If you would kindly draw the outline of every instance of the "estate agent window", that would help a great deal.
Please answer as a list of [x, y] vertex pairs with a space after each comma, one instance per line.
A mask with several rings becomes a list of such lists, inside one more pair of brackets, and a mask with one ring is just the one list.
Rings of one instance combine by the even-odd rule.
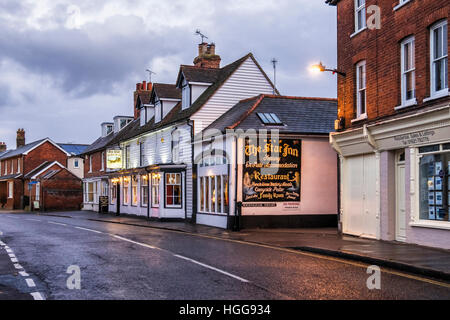
[[431, 63], [431, 96], [438, 96], [442, 94], [448, 94], [448, 46], [447, 25], [447, 21], [443, 21], [436, 24], [431, 28], [430, 41], [431, 55], [430, 59]]
[[401, 47], [401, 68], [402, 72], [401, 77], [402, 101], [402, 106], [410, 105], [415, 103], [415, 42], [414, 37], [410, 37], [402, 42]]
[[152, 195], [151, 199], [152, 203], [152, 207], [157, 208], [159, 207], [160, 199], [159, 192], [160, 182], [160, 178], [161, 180], [160, 174], [152, 174], [152, 183], [151, 185]]
[[128, 205], [130, 203], [129, 194], [129, 187], [130, 179], [129, 177], [125, 177], [123, 181], [123, 203], [124, 205]]
[[362, 118], [366, 116], [366, 61], [360, 61], [356, 66], [356, 81], [357, 87], [356, 85], [357, 91], [356, 103], [357, 109], [357, 118]]
[[182, 189], [181, 182], [181, 173], [166, 173], [166, 178], [165, 197], [166, 201], [165, 203], [167, 207], [172, 207], [181, 208], [182, 204], [182, 197], [181, 193]]
[[449, 217], [450, 201], [450, 143], [446, 144], [430, 146], [419, 148], [419, 153], [421, 154], [419, 166], [420, 184], [420, 220], [450, 221]]

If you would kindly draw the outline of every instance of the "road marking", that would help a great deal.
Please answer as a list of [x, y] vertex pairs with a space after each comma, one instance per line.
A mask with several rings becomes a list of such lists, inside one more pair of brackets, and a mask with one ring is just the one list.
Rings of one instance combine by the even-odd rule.
[[18, 259], [16, 258], [11, 258], [11, 262], [14, 263], [18, 263]]
[[33, 219], [29, 218], [31, 219], [24, 219], [30, 221], [35, 221], [40, 222], [42, 221], [37, 219]]
[[32, 292], [34, 293], [30, 293], [34, 299], [35, 300], [44, 300], [44, 299], [41, 293], [37, 292]]
[[51, 224], [63, 226], [67, 226], [67, 224], [60, 223], [49, 221], [47, 222], [50, 224]]
[[238, 280], [242, 282], [248, 283], [251, 282], [247, 280], [240, 277], [227, 272], [222, 270], [205, 264], [189, 258], [179, 255], [174, 254], [174, 256], [191, 262], [195, 264], [197, 264], [204, 267], [215, 271], [233, 278]]
[[26, 282], [29, 287], [36, 287], [35, 282], [32, 280], [34, 279], [28, 278], [27, 277]]
[[6, 248], [6, 252], [9, 253], [13, 253], [13, 251], [8, 247], [9, 248], [5, 247]]
[[20, 264], [16, 263], [15, 265], [14, 263], [14, 267], [17, 269], [23, 269], [23, 268]]
[[104, 232], [102, 232], [94, 230], [81, 227], [74, 227], [77, 229], [83, 230], [96, 233], [100, 234]]
[[23, 277], [29, 277], [29, 274], [24, 271], [20, 271], [19, 274]]
[[6, 246], [6, 244], [4, 242], [0, 241], [0, 246]]
[[132, 240], [115, 235], [111, 234], [114, 237], [121, 240], [125, 241], [141, 246], [153, 249], [157, 249], [156, 247], [142, 243], [137, 242]]

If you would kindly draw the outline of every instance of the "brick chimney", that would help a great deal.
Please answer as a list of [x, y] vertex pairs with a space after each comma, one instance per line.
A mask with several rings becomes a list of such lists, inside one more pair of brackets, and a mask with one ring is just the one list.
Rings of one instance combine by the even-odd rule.
[[0, 153], [5, 151], [7, 150], [7, 146], [4, 142], [0, 142]]
[[221, 57], [215, 53], [215, 44], [213, 43], [209, 44], [204, 42], [198, 45], [198, 55], [194, 60], [193, 64], [197, 67], [210, 68], [220, 68]]
[[24, 129], [18, 129], [17, 132], [16, 144], [16, 148], [19, 148], [25, 145], [25, 133]]
[[147, 90], [148, 94], [152, 89], [152, 82], [148, 83], [145, 81], [141, 82], [143, 83], [137, 83], [136, 86], [136, 90], [134, 93], [134, 102], [133, 106], [134, 110], [134, 119], [135, 119], [139, 118], [140, 114], [140, 110], [136, 104], [139, 93], [146, 92]]

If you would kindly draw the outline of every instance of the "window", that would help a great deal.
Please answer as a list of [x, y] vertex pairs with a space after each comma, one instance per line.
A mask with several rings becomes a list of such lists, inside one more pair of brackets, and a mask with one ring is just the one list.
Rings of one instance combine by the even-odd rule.
[[20, 159], [17, 159], [17, 173], [20, 173], [21, 169], [21, 166]]
[[128, 205], [130, 201], [129, 196], [129, 185], [130, 179], [129, 177], [125, 177], [123, 180], [123, 203], [124, 205]]
[[152, 182], [151, 186], [152, 194], [151, 199], [152, 203], [152, 207], [156, 207], [155, 208], [159, 207], [160, 199], [160, 195], [159, 197], [160, 191], [159, 193], [160, 181], [161, 177], [160, 174], [154, 174], [156, 173], [152, 174]]
[[165, 174], [166, 178], [165, 203], [167, 207], [176, 207], [181, 208], [182, 206], [182, 198], [181, 194], [182, 190], [181, 179], [181, 173], [167, 173]]
[[102, 181], [102, 196], [108, 196], [108, 192], [109, 188], [108, 183], [107, 181]]
[[76, 159], [74, 161], [74, 168], [79, 168], [79, 161], [80, 160]]
[[366, 17], [365, 0], [355, 0], [355, 32], [359, 31], [365, 28], [366, 26]]
[[141, 206], [146, 207], [148, 204], [148, 182], [148, 177], [147, 175], [143, 175], [142, 177], [141, 175]]
[[140, 141], [139, 144], [140, 163], [140, 167], [143, 167], [145, 164], [145, 146], [144, 141]]
[[228, 175], [218, 175], [214, 176], [208, 176], [200, 177], [200, 181], [199, 188], [200, 193], [199, 204], [200, 212], [206, 213], [219, 214], [223, 214], [229, 212], [229, 188], [228, 184], [229, 180]]
[[90, 155], [89, 158], [89, 173], [92, 173], [92, 155]]
[[40, 183], [37, 183], [36, 186], [35, 195], [35, 199], [36, 201], [40, 201]]
[[6, 161], [4, 161], [5, 166], [4, 171], [4, 175], [7, 175], [7, 166], [8, 162]]
[[435, 153], [429, 153], [422, 155], [419, 165], [420, 213], [420, 219], [425, 220], [450, 221], [449, 217], [450, 203], [450, 152], [443, 152], [444, 148]]
[[128, 169], [130, 168], [130, 147], [131, 146], [127, 145], [124, 150], [125, 156], [124, 154], [125, 164], [125, 168]]
[[132, 176], [131, 181], [131, 190], [132, 206], [137, 206], [138, 202], [138, 180], [137, 176]]
[[190, 89], [189, 85], [187, 84], [185, 84], [182, 88], [182, 108], [183, 110], [189, 108], [191, 104]]
[[366, 61], [362, 61], [356, 65], [356, 79], [357, 87], [356, 85], [357, 93], [356, 91], [357, 96], [356, 101], [357, 113], [356, 111], [357, 118], [362, 118], [366, 116]]
[[444, 94], [448, 94], [448, 49], [447, 38], [448, 40], [447, 31], [447, 21], [443, 21], [438, 23], [431, 28], [430, 41], [431, 55], [430, 59], [431, 65], [431, 96], [438, 96]]
[[414, 37], [410, 37], [402, 42], [401, 47], [401, 86], [402, 94], [401, 94], [403, 106], [414, 104], [415, 102], [415, 41]]
[[104, 171], [105, 159], [105, 152], [102, 152], [101, 155], [101, 171]]
[[13, 198], [13, 189], [14, 183], [11, 181], [9, 181], [8, 184], [8, 198], [11, 198], [9, 199]]
[[268, 125], [283, 125], [283, 124], [279, 118], [275, 113], [257, 113], [258, 117], [259, 117], [263, 124]]
[[117, 184], [113, 183], [111, 183], [110, 193], [111, 191], [110, 200], [111, 198], [110, 202], [111, 204], [115, 204], [116, 203], [117, 195]]
[[113, 130], [113, 125], [107, 125], [106, 130], [106, 135], [109, 135]]
[[10, 174], [13, 174], [14, 172], [13, 160], [11, 160], [11, 163]]
[[93, 203], [94, 201], [94, 184], [96, 184], [92, 182], [88, 182], [87, 184], [86, 182], [86, 202]]

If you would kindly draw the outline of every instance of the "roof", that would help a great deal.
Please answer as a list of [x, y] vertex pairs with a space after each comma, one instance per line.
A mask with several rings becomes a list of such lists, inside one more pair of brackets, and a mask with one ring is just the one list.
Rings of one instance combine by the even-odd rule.
[[14, 174], [3, 176], [0, 177], [0, 181], [4, 181], [13, 179], [18, 178], [23, 174], [18, 173], [20, 174]]
[[163, 98], [170, 99], [181, 99], [181, 90], [178, 88], [173, 84], [167, 84], [157, 83], [153, 84], [153, 90], [152, 97], [154, 92], [160, 99], [165, 99]]
[[82, 153], [89, 145], [79, 144], [73, 144], [59, 143], [58, 145], [66, 151], [72, 155], [78, 155]]
[[139, 107], [141, 104], [144, 105], [150, 104], [152, 91], [145, 90], [147, 91], [137, 91], [136, 93], [137, 95], [136, 104], [138, 104], [134, 107]]
[[24, 176], [25, 179], [33, 177], [34, 175], [38, 173], [42, 170], [44, 169], [52, 163], [53, 162], [47, 161], [44, 162], [29, 172], [25, 175]]
[[[223, 132], [227, 129], [278, 129], [282, 132], [313, 134], [327, 134], [334, 131], [334, 122], [337, 117], [337, 99], [319, 98], [295, 97], [269, 95], [261, 95], [241, 101], [220, 117], [205, 129], [216, 129]], [[256, 113], [275, 113], [284, 125], [264, 125]]]
[[48, 139], [48, 138], [44, 139], [43, 139], [35, 141], [18, 148], [14, 150], [11, 150], [7, 152], [0, 156], [0, 159], [5, 159], [21, 155], [26, 152], [37, 146], [41, 143]]
[[220, 74], [221, 69], [215, 68], [203, 68], [194, 66], [182, 65], [181, 64], [179, 74], [177, 80], [177, 85], [179, 87], [182, 75], [187, 82], [212, 83], [216, 82]]

